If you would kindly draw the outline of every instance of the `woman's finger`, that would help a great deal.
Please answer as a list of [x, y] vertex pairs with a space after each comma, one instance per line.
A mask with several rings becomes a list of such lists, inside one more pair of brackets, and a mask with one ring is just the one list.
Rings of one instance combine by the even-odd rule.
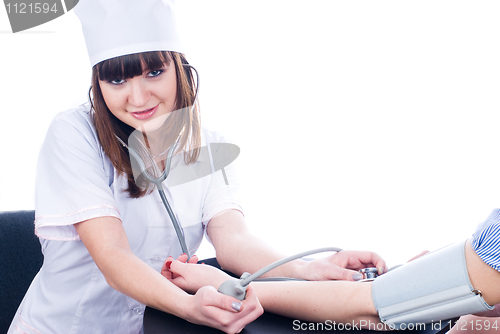
[[207, 306], [212, 306], [228, 311], [235, 313], [243, 310], [243, 306], [242, 302], [233, 297], [229, 296], [223, 294], [218, 292], [214, 287], [209, 286], [205, 287], [211, 290], [207, 294], [211, 297], [207, 301]]
[[173, 260], [173, 257], [169, 256], [165, 261], [161, 269], [161, 274], [168, 279], [172, 279], [172, 274], [170, 270], [170, 265]]
[[384, 274], [388, 270], [386, 262], [378, 254], [374, 253], [372, 253], [372, 262], [377, 269], [379, 275]]
[[353, 269], [360, 269], [368, 267], [373, 267], [377, 268], [379, 274], [384, 274], [387, 270], [387, 266], [385, 260], [380, 256], [377, 253], [365, 251], [354, 251], [351, 256], [354, 257], [349, 259], [349, 263], [354, 262], [359, 264], [348, 268]]
[[178, 261], [182, 262], [186, 262], [188, 261], [188, 257], [187, 254], [184, 253], [180, 255], [177, 259]]
[[242, 302], [242, 306], [239, 313], [234, 315], [234, 317], [238, 317], [234, 324], [233, 323], [233, 328], [238, 329], [237, 333], [242, 330], [247, 324], [253, 321], [262, 315], [264, 311], [256, 295], [256, 294], [251, 285], [247, 289], [246, 299]]
[[175, 260], [171, 262], [169, 271], [178, 276], [183, 276], [186, 267], [186, 263], [176, 260]]
[[263, 313], [263, 309], [251, 287], [247, 289], [247, 296], [244, 301], [240, 301], [232, 297], [219, 293], [213, 286], [204, 286], [198, 290], [196, 294], [200, 299], [205, 319], [211, 326], [219, 329], [227, 333], [237, 333], [249, 323], [253, 321]]
[[199, 260], [197, 255], [193, 255], [188, 261], [188, 263], [190, 263], [197, 264]]

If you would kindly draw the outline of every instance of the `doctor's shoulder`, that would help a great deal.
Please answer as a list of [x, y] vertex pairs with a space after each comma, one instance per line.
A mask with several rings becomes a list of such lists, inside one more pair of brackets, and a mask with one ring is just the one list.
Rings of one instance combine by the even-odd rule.
[[66, 143], [77, 146], [85, 145], [89, 145], [98, 152], [101, 157], [102, 155], [102, 148], [99, 143], [95, 129], [92, 122], [90, 103], [84, 103], [78, 106], [59, 113], [54, 117], [50, 124], [45, 138], [44, 145], [51, 145], [57, 143]]

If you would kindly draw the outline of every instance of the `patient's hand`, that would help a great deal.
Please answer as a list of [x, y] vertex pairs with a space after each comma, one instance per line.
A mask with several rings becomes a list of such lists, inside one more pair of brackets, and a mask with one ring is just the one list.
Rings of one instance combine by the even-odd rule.
[[[173, 261], [173, 257], [169, 256], [164, 263], [161, 270], [161, 274], [168, 279], [171, 279], [175, 278], [175, 274], [170, 271], [167, 267], [167, 263], [171, 263]], [[188, 257], [186, 254], [182, 254], [176, 259], [184, 263], [186, 262], [195, 264], [199, 261], [197, 255], [193, 255], [188, 261]]]
[[161, 273], [164, 276], [177, 286], [187, 292], [194, 293], [203, 286], [211, 286], [217, 289], [225, 281], [232, 277], [222, 271], [214, 267], [202, 264], [186, 263], [176, 260], [167, 260], [163, 266]]

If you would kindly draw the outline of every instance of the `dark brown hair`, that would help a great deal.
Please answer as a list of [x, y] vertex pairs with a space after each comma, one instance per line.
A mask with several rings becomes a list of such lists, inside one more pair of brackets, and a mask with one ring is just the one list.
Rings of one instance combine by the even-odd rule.
[[138, 186], [134, 180], [128, 149], [122, 146], [115, 135], [126, 143], [129, 136], [135, 129], [119, 120], [110, 112], [104, 100], [99, 84], [99, 80], [107, 81], [117, 79], [127, 79], [140, 75], [147, 70], [151, 71], [162, 68], [166, 64], [174, 63], [177, 79], [177, 91], [175, 105], [176, 110], [183, 109], [179, 112], [172, 113], [164, 130], [167, 144], [171, 145], [177, 138], [183, 129], [176, 152], [184, 151], [184, 160], [186, 164], [194, 163], [198, 158], [201, 141], [201, 132], [199, 112], [199, 107], [197, 103], [193, 108], [186, 108], [194, 104], [195, 90], [196, 89], [191, 71], [183, 54], [164, 51], [155, 51], [122, 56], [106, 60], [95, 65], [92, 71], [92, 85], [89, 91], [89, 97], [92, 108], [91, 114], [93, 123], [96, 129], [98, 139], [104, 151], [117, 171], [125, 175], [128, 181], [128, 186], [126, 190], [131, 198], [139, 198], [149, 193], [148, 187]]

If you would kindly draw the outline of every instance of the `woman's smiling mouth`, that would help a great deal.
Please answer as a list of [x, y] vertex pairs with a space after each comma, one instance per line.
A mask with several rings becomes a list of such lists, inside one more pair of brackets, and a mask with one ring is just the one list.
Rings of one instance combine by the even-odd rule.
[[142, 111], [138, 112], [131, 112], [132, 116], [136, 118], [136, 119], [143, 120], [150, 118], [156, 111], [157, 110], [159, 105], [156, 106], [152, 108]]

